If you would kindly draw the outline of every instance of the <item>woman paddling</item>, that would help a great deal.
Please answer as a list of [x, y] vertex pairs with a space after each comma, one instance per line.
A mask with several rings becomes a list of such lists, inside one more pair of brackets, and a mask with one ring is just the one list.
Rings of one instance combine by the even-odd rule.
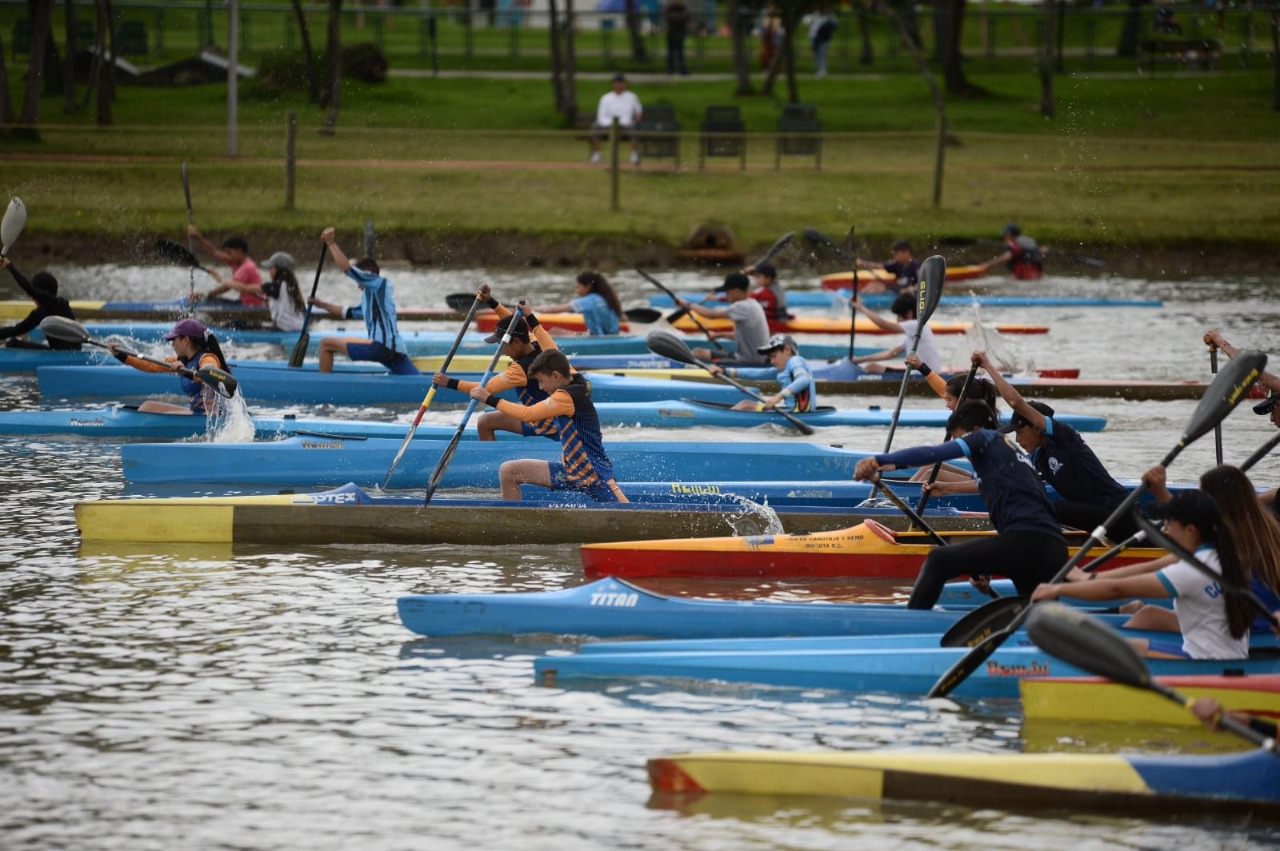
[[577, 297], [566, 304], [543, 306], [539, 311], [544, 314], [568, 312], [576, 312], [582, 315], [590, 335], [615, 335], [619, 333], [621, 317], [623, 312], [620, 301], [605, 276], [599, 272], [587, 270], [578, 274], [575, 280]]
[[290, 254], [278, 250], [261, 266], [271, 278], [261, 285], [261, 291], [266, 297], [275, 329], [287, 332], [298, 332], [304, 327], [306, 304], [302, 291], [294, 273], [294, 259]]
[[[164, 339], [171, 341], [176, 356], [166, 359], [169, 363], [195, 371], [206, 369], [217, 369], [229, 372], [229, 368], [216, 337], [199, 320], [188, 318], [176, 323], [171, 331], [164, 335]], [[144, 403], [137, 409], [142, 412], [175, 414], [206, 415], [210, 407], [210, 402], [218, 397], [212, 390], [193, 377], [178, 375], [183, 391], [191, 399], [187, 407], [151, 400]], [[110, 348], [117, 359], [127, 365], [144, 372], [164, 372], [172, 370], [160, 364], [150, 362], [120, 351], [113, 344]]]

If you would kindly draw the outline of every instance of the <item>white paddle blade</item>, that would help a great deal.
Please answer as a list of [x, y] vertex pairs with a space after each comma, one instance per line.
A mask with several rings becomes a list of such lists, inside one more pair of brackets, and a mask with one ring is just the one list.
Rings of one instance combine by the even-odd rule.
[[11, 200], [0, 223], [0, 256], [7, 256], [9, 250], [22, 231], [27, 221], [27, 210], [21, 199], [15, 196]]

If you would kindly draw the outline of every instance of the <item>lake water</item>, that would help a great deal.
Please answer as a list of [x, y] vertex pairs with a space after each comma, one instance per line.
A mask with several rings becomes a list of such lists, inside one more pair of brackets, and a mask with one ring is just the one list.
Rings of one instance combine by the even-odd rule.
[[[0, 573], [0, 845], [7, 849], [581, 849], [1072, 848], [1263, 848], [1280, 842], [1274, 828], [1249, 824], [1027, 815], [939, 806], [870, 805], [859, 801], [709, 799], [679, 811], [650, 805], [645, 759], [686, 749], [936, 747], [980, 751], [1185, 747], [1187, 738], [1138, 725], [1051, 734], [1024, 729], [1015, 701], [968, 702], [679, 682], [620, 682], [567, 690], [535, 686], [530, 661], [551, 643], [491, 638], [418, 639], [398, 624], [394, 601], [402, 593], [555, 589], [583, 582], [576, 549], [512, 542], [504, 528], [464, 547], [80, 548], [72, 513], [74, 501], [122, 493], [118, 445], [0, 439], [0, 536], [4, 565]], [[1000, 284], [999, 292], [1165, 299], [1164, 308], [984, 310], [982, 319], [1050, 323], [1050, 335], [1005, 340], [1012, 356], [1044, 366], [1079, 366], [1084, 377], [1141, 380], [1209, 377], [1203, 329], [1220, 324], [1235, 345], [1271, 347], [1280, 313], [1262, 281], [1153, 281], [1056, 278], [1033, 284]], [[1195, 403], [1062, 400], [1060, 410], [1109, 416], [1109, 428], [1088, 440], [1117, 476], [1136, 476], [1175, 445]], [[527, 292], [538, 302], [568, 300], [572, 273], [389, 270], [402, 305], [440, 305], [444, 295], [490, 279], [501, 298]], [[162, 298], [180, 295], [188, 280], [172, 270], [104, 267], [56, 270], [66, 291], [79, 298]], [[786, 599], [831, 599], [834, 587], [776, 582], [684, 588], [687, 592]], [[1242, 406], [1224, 425], [1225, 458], [1239, 463], [1271, 435], [1269, 423]], [[1214, 461], [1211, 434], [1180, 455], [1170, 477], [1191, 480]], [[31, 377], [0, 377], [0, 409], [39, 406]], [[882, 429], [821, 430], [812, 440], [878, 450], [886, 438]], [[661, 275], [675, 289], [711, 288], [717, 277], [685, 272]], [[642, 304], [650, 291], [636, 275], [616, 280], [628, 306]], [[678, 433], [675, 440], [736, 440], [743, 436], [712, 429]], [[894, 446], [937, 441], [935, 430], [899, 430]], [[962, 363], [973, 342], [941, 337], [944, 355]], [[1276, 483], [1280, 462], [1269, 458], [1254, 468], [1257, 482]], [[321, 292], [340, 300], [347, 283], [327, 274]], [[633, 430], [608, 433], [609, 441], [673, 436]], [[412, 411], [361, 411], [362, 417], [409, 419]], [[1194, 733], [1190, 747], [1222, 747], [1222, 741]], [[751, 439], [804, 440], [761, 428]], [[457, 411], [432, 412], [428, 422], [456, 423]], [[937, 318], [969, 318], [967, 310], [941, 309]], [[842, 406], [867, 405], [865, 398], [828, 400]]]

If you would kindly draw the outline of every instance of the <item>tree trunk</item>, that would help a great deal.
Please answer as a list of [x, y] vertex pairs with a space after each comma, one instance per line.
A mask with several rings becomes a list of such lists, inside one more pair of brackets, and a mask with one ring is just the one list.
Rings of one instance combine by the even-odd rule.
[[317, 65], [317, 59], [312, 44], [308, 20], [300, 0], [291, 0], [293, 9], [299, 25], [307, 82], [309, 103], [318, 104], [321, 98], [320, 71]]
[[[4, 52], [3, 39], [0, 39], [0, 124], [9, 125], [13, 123], [13, 113], [11, 95], [7, 73], [7, 65]], [[0, 134], [8, 132], [0, 130]]]
[[556, 0], [549, 0], [548, 15], [548, 25], [550, 72], [550, 81], [553, 92], [553, 103], [556, 113], [564, 114], [564, 101], [562, 83], [561, 37], [559, 16]]
[[782, 10], [782, 17], [786, 31], [786, 36], [783, 43], [783, 58], [788, 88], [789, 103], [800, 103], [796, 75], [796, 63], [795, 48], [796, 34], [800, 24], [801, 15], [794, 2], [786, 2]]
[[327, 37], [328, 75], [327, 91], [323, 102], [329, 107], [323, 132], [331, 134], [335, 131], [339, 112], [342, 77], [341, 44], [340, 34], [341, 30], [341, 16], [342, 0], [329, 0], [328, 5], [329, 15]]
[[867, 3], [857, 0], [855, 8], [860, 34], [861, 46], [860, 65], [872, 65], [874, 61], [874, 52], [871, 31], [872, 24]]
[[879, 7], [891, 24], [897, 28], [905, 45], [911, 54], [931, 93], [937, 118], [937, 137], [932, 205], [935, 209], [940, 207], [945, 161], [945, 149], [949, 133], [944, 94], [930, 70], [917, 42], [913, 40], [908, 23], [887, 5], [887, 0], [877, 0]]
[[961, 43], [966, 4], [965, 0], [936, 0], [935, 19], [938, 23], [937, 41], [947, 94], [958, 95], [969, 95], [986, 92], [968, 82], [963, 69], [963, 57]]
[[63, 76], [64, 114], [74, 114], [78, 112], [75, 88], [75, 54], [77, 49], [75, 29], [75, 16], [73, 0], [64, 0], [65, 32], [65, 50]]
[[746, 35], [750, 28], [744, 18], [743, 8], [739, 0], [728, 0], [727, 12], [731, 31], [732, 55], [735, 78], [735, 95], [749, 95], [755, 90], [751, 82], [749, 53], [747, 48]]
[[1280, 113], [1280, 11], [1271, 11], [1270, 18], [1273, 52], [1274, 78], [1273, 91], [1273, 109]]
[[648, 58], [644, 39], [640, 31], [642, 17], [638, 8], [637, 0], [625, 0], [625, 18], [633, 59], [639, 62], [646, 62]]
[[1056, 25], [1056, 0], [1043, 0], [1044, 20], [1044, 32], [1040, 52], [1039, 73], [1041, 88], [1041, 112], [1044, 117], [1052, 119], [1055, 115], [1055, 110], [1053, 80], [1055, 63]]
[[114, 18], [111, 0], [98, 0], [98, 42], [100, 46], [105, 46], [105, 50], [100, 50], [101, 61], [97, 65], [98, 72], [96, 84], [96, 123], [100, 126], [108, 126], [113, 124], [112, 103], [114, 96], [114, 73], [116, 50], [115, 36], [110, 23]]
[[565, 0], [566, 24], [563, 29], [565, 38], [564, 49], [563, 108], [571, 123], [576, 123], [578, 112], [576, 86], [576, 53], [575, 36], [576, 28], [574, 24], [575, 10], [573, 0]]
[[51, 15], [52, 0], [31, 0], [28, 5], [32, 21], [29, 59], [20, 120], [22, 124], [34, 125], [38, 123], [40, 97], [43, 92], [46, 49], [48, 44]]
[[1117, 57], [1136, 57], [1138, 53], [1138, 45], [1140, 38], [1144, 13], [1144, 8], [1149, 0], [1128, 0], [1128, 9], [1123, 24], [1116, 53]]

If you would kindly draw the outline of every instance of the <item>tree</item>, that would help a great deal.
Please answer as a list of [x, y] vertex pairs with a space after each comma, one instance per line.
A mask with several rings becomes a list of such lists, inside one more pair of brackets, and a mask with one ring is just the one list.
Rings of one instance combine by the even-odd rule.
[[799, 97], [795, 66], [795, 35], [799, 28], [802, 15], [801, 0], [774, 0], [781, 23], [783, 34], [780, 50], [774, 55], [767, 72], [766, 78], [762, 86], [762, 94], [771, 95], [776, 77], [780, 66], [785, 72], [788, 85], [788, 97], [790, 103], [799, 103]]
[[1041, 114], [1047, 118], [1053, 118], [1055, 114], [1053, 79], [1056, 64], [1055, 55], [1055, 29], [1057, 22], [1055, 11], [1055, 0], [1043, 0], [1044, 18], [1044, 32], [1040, 52], [1039, 72], [1041, 87]]
[[970, 96], [987, 94], [986, 90], [971, 83], [964, 72], [962, 63], [963, 57], [961, 43], [966, 6], [966, 0], [935, 0], [934, 13], [937, 31], [936, 44], [939, 59], [941, 64], [947, 93], [960, 96]]
[[566, 0], [565, 20], [561, 20], [555, 0], [549, 0], [549, 25], [551, 80], [555, 110], [564, 115], [570, 125], [576, 124], [577, 118], [576, 89], [576, 63], [574, 55], [573, 28], [570, 23], [573, 17], [572, 0]]
[[855, 12], [859, 27], [861, 44], [860, 65], [872, 65], [874, 61], [874, 53], [871, 35], [871, 19], [869, 11], [869, 4], [864, 0], [855, 0]]
[[[107, 126], [113, 123], [112, 111], [111, 107], [115, 92], [114, 59], [116, 52], [115, 35], [110, 23], [114, 18], [110, 0], [97, 0], [97, 45], [94, 81], [91, 89], [96, 92], [96, 123], [101, 126]], [[107, 62], [108, 50], [112, 60]]]
[[934, 208], [940, 207], [945, 158], [945, 150], [949, 135], [944, 94], [934, 78], [920, 49], [917, 40], [913, 41], [910, 24], [887, 5], [887, 0], [877, 0], [881, 10], [889, 21], [898, 29], [905, 45], [914, 59], [921, 74], [930, 90], [934, 103], [938, 135], [936, 146], [935, 167], [932, 204]]
[[642, 17], [639, 10], [637, 0], [625, 0], [625, 18], [633, 59], [638, 62], [647, 62], [648, 58], [645, 44], [641, 29]]
[[751, 82], [749, 53], [748, 53], [746, 36], [750, 29], [748, 21], [749, 10], [743, 7], [740, 0], [728, 0], [727, 12], [731, 34], [732, 52], [735, 81], [735, 95], [745, 95], [753, 93], [754, 88]]
[[1143, 26], [1144, 7], [1148, 4], [1149, 0], [1128, 0], [1128, 9], [1124, 19], [1116, 53], [1117, 57], [1136, 57], [1138, 53], [1138, 45]]
[[320, 74], [315, 54], [312, 46], [308, 20], [300, 0], [291, 0], [292, 6], [299, 25], [300, 30], [309, 102], [316, 104], [320, 103], [321, 96], [320, 83]]
[[32, 21], [27, 78], [24, 90], [20, 119], [21, 123], [33, 126], [38, 123], [40, 98], [42, 94], [45, 77], [45, 60], [49, 38], [53, 0], [29, 0], [28, 7]]
[[65, 114], [75, 114], [78, 110], [75, 91], [75, 62], [76, 42], [74, 0], [64, 0], [65, 34], [65, 41], [66, 47], [64, 60], [63, 79], [63, 85], [64, 103], [63, 110]]
[[13, 117], [12, 104], [3, 45], [3, 39], [0, 39], [0, 125], [9, 125], [13, 123]]
[[327, 88], [323, 102], [328, 108], [324, 132], [329, 133], [334, 132], [338, 118], [342, 77], [341, 41], [340, 37], [342, 0], [329, 0], [328, 5], [329, 17], [328, 21], [327, 44], [328, 67]]

